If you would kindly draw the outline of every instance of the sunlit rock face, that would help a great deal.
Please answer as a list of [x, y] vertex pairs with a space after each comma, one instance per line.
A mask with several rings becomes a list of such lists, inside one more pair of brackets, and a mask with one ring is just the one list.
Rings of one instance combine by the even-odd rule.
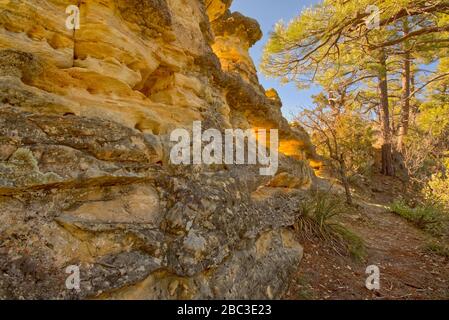
[[[302, 257], [302, 249], [292, 230], [304, 191], [312, 186], [314, 174], [309, 165], [315, 158], [314, 149], [302, 127], [293, 127], [282, 117], [280, 99], [274, 90], [265, 91], [258, 83], [256, 70], [247, 50], [262, 36], [257, 22], [229, 10], [230, 0], [96, 0], [66, 1], [0, 0], [0, 244], [0, 298], [134, 298], [139, 299], [280, 298]], [[261, 176], [257, 166], [173, 166], [169, 160], [169, 134], [176, 128], [190, 128], [195, 120], [202, 121], [204, 129], [251, 128], [279, 129], [281, 154], [278, 174], [274, 177]], [[81, 291], [66, 289], [66, 266], [80, 266]], [[80, 8], [80, 29], [70, 30], [66, 26], [66, 8], [74, 3]]]
[[215, 42], [212, 47], [215, 54], [219, 57], [223, 70], [229, 72], [233, 71], [239, 73], [246, 82], [253, 84], [256, 89], [260, 89], [257, 76], [257, 72], [253, 62], [249, 54], [249, 48], [262, 38], [262, 33], [259, 24], [255, 20], [245, 17], [237, 12], [231, 13], [228, 9], [222, 17], [212, 22], [212, 26], [215, 37]]

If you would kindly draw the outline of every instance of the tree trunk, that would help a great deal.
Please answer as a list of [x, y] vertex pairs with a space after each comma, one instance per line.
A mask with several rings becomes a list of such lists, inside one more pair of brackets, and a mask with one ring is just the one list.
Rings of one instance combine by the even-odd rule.
[[[412, 58], [409, 50], [405, 44], [404, 49], [406, 52], [404, 56], [404, 68], [402, 76], [402, 87], [401, 114], [397, 146], [398, 151], [403, 152], [404, 144], [404, 139], [408, 133], [410, 114], [411, 75], [411, 60]], [[408, 21], [406, 19], [404, 22], [404, 33], [405, 35], [409, 33]]]
[[346, 202], [349, 206], [353, 204], [350, 188], [349, 182], [347, 176], [347, 172], [345, 163], [343, 155], [342, 154], [338, 160], [339, 166], [339, 172], [344, 188], [345, 188]]
[[[418, 106], [416, 103], [410, 106], [411, 110], [411, 116], [409, 122], [410, 123], [415, 123], [416, 119], [416, 116], [418, 112]], [[415, 92], [415, 74], [413, 70], [411, 70], [410, 80], [411, 86], [411, 91], [412, 93]], [[413, 95], [412, 94], [410, 101], [414, 101], [413, 100], [415, 96]]]
[[379, 61], [380, 65], [380, 69], [378, 77], [378, 83], [380, 95], [380, 117], [381, 121], [382, 141], [382, 166], [381, 173], [387, 176], [394, 176], [394, 171], [392, 157], [392, 149], [391, 132], [390, 123], [389, 100], [388, 89], [387, 66], [386, 62], [387, 62], [386, 54], [384, 50], [382, 50]]

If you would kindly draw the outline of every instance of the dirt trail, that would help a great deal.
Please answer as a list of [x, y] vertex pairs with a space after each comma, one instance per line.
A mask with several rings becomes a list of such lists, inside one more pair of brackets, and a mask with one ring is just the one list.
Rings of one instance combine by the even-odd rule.
[[[352, 258], [339, 256], [332, 249], [328, 248], [318, 241], [312, 241], [304, 243], [304, 257], [297, 276], [294, 280], [287, 295], [287, 299], [445, 299], [449, 299], [449, 262], [446, 258], [426, 252], [424, 247], [430, 237], [402, 218], [388, 211], [385, 206], [387, 199], [382, 199], [381, 203], [367, 203], [359, 199], [358, 203], [360, 207], [355, 214], [348, 214], [343, 217], [343, 224], [364, 239], [367, 250], [366, 260], [362, 262], [355, 262]], [[368, 276], [365, 272], [368, 265], [377, 265], [380, 269], [380, 291], [369, 291], [365, 286], [365, 281]]]

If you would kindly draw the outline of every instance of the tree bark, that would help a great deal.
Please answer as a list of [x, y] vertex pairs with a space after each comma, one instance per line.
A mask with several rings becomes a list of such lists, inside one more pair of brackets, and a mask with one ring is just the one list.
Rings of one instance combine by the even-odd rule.
[[389, 101], [388, 89], [387, 66], [387, 59], [386, 54], [384, 50], [381, 50], [379, 62], [380, 66], [378, 77], [378, 83], [380, 95], [380, 117], [381, 121], [382, 141], [382, 165], [381, 174], [388, 176], [394, 176], [394, 171], [392, 157], [392, 142], [390, 122]]
[[[410, 107], [411, 109], [411, 114], [409, 122], [409, 124], [411, 123], [415, 123], [416, 121], [416, 116], [418, 112], [418, 106], [415, 102], [413, 105], [412, 103]], [[415, 74], [412, 68], [411, 73], [410, 79], [411, 87], [411, 93], [415, 92], [415, 86], [416, 88], [415, 81]], [[415, 95], [413, 93], [410, 101], [414, 101], [414, 99]]]
[[[411, 60], [412, 58], [410, 52], [405, 44], [404, 48], [406, 52], [404, 56], [404, 60], [403, 64], [404, 68], [402, 76], [402, 87], [401, 114], [400, 120], [398, 137], [397, 146], [398, 151], [403, 152], [404, 144], [404, 139], [408, 133], [410, 117], [410, 112], [411, 78]], [[408, 22], [406, 19], [404, 22], [404, 34], [408, 34], [409, 30]]]
[[339, 171], [342, 182], [345, 189], [346, 201], [346, 202], [348, 205], [352, 205], [353, 204], [352, 197], [351, 193], [350, 188], [349, 182], [347, 176], [347, 172], [345, 163], [343, 155], [342, 154], [338, 160], [339, 166]]

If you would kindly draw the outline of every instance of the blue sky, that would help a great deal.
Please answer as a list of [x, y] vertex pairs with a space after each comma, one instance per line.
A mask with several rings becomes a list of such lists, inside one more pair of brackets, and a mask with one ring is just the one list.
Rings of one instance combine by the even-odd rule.
[[[231, 10], [240, 12], [245, 15], [256, 19], [260, 24], [265, 37], [252, 48], [250, 52], [258, 69], [261, 57], [263, 48], [268, 39], [270, 33], [273, 29], [274, 25], [281, 19], [287, 22], [296, 16], [305, 8], [319, 2], [318, 0], [234, 0]], [[266, 89], [270, 88], [274, 88], [278, 91], [283, 103], [283, 113], [288, 118], [297, 113], [304, 107], [309, 107], [312, 103], [311, 96], [319, 91], [316, 87], [309, 90], [298, 90], [293, 84], [281, 85], [278, 80], [268, 79], [259, 73], [259, 78], [261, 83]]]

